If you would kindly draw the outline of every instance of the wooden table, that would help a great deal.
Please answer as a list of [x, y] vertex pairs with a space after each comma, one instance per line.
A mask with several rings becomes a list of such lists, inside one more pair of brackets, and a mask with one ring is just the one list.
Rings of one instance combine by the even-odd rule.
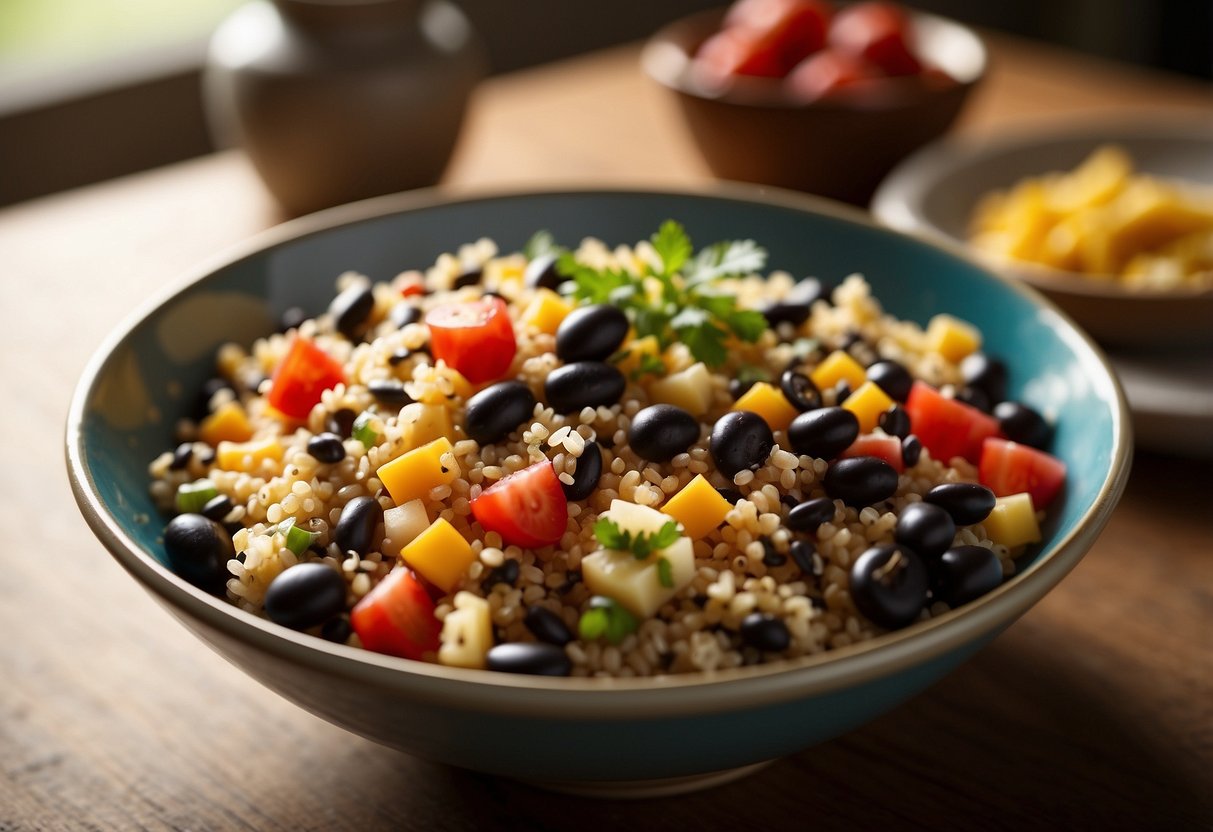
[[[1127, 494], [1095, 549], [1058, 589], [968, 665], [916, 699], [855, 733], [788, 758], [741, 782], [694, 796], [641, 803], [593, 803], [415, 760], [337, 729], [282, 701], [207, 650], [146, 596], [104, 552], [74, 510], [62, 463], [62, 426], [71, 389], [92, 349], [131, 307], [182, 270], [278, 220], [270, 201], [240, 155], [226, 153], [0, 211], [0, 265], [3, 470], [0, 521], [9, 530], [0, 585], [0, 829], [483, 829], [691, 827], [749, 828], [1181, 829], [1213, 824], [1213, 479], [1209, 464], [1138, 455]], [[636, 69], [637, 49], [629, 47], [492, 80], [479, 93], [449, 181], [455, 185], [620, 180], [650, 183], [701, 182], [706, 176], [666, 99]], [[993, 75], [968, 112], [961, 130], [990, 133], [1003, 127], [1108, 113], [1148, 114], [1213, 106], [1210, 88], [993, 37]]]

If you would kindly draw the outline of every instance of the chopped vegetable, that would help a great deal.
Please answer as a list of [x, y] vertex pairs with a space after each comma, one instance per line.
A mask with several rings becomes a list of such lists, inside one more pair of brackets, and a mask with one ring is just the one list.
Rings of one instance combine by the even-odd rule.
[[277, 437], [269, 437], [264, 439], [240, 443], [227, 441], [220, 441], [216, 449], [216, 465], [221, 469], [231, 471], [255, 471], [263, 460], [282, 461], [284, 453], [283, 446]]
[[494, 643], [489, 601], [462, 590], [453, 599], [455, 609], [448, 613], [444, 619], [440, 636], [441, 644], [437, 656], [439, 663], [446, 665], [470, 668], [484, 668], [487, 664], [486, 655]]
[[394, 502], [400, 505], [417, 498], [427, 498], [431, 489], [454, 481], [461, 474], [458, 465], [451, 456], [449, 464], [444, 464], [443, 457], [452, 452], [451, 441], [444, 436], [412, 450], [378, 468], [377, 476], [390, 493]]
[[547, 334], [555, 334], [560, 324], [571, 310], [571, 306], [554, 291], [542, 288], [536, 291], [536, 297], [523, 312], [520, 319], [523, 323]]
[[1031, 495], [1027, 493], [1017, 493], [997, 498], [994, 508], [982, 524], [988, 537], [995, 543], [1011, 548], [1041, 541], [1041, 533], [1035, 515], [1035, 509]]
[[[695, 569], [691, 539], [677, 533], [677, 525], [665, 514], [654, 509], [616, 499], [612, 501], [610, 510], [595, 524], [595, 532], [606, 547], [582, 558], [581, 567], [584, 581], [593, 593], [610, 597], [640, 618], [649, 618], [693, 578]], [[668, 568], [670, 581], [662, 581], [662, 570]], [[664, 560], [668, 567], [659, 566]]]
[[[302, 555], [315, 541], [319, 537], [319, 533], [306, 531], [298, 526], [291, 517], [292, 522], [285, 528], [286, 547], [296, 555]], [[280, 523], [279, 531], [283, 530]]]
[[222, 441], [245, 442], [253, 436], [253, 430], [243, 407], [237, 401], [228, 401], [204, 418], [199, 426], [199, 438], [214, 448]]
[[618, 645], [631, 633], [638, 629], [639, 622], [635, 616], [612, 598], [599, 595], [591, 598], [589, 607], [582, 615], [579, 621], [578, 631], [581, 638], [590, 641], [605, 637], [610, 644]]
[[929, 321], [926, 333], [927, 340], [932, 350], [951, 362], [958, 363], [981, 347], [981, 336], [979, 331], [970, 324], [947, 314], [937, 314]]
[[1025, 445], [994, 437], [984, 440], [979, 466], [979, 481], [1000, 497], [1021, 492], [1029, 492], [1036, 507], [1044, 508], [1051, 504], [1065, 483], [1066, 467], [1062, 461], [1047, 453]]
[[296, 420], [305, 420], [314, 406], [319, 403], [323, 392], [345, 382], [345, 375], [341, 364], [308, 339], [296, 337], [273, 375], [267, 401], [279, 413]]
[[925, 382], [914, 381], [905, 408], [910, 417], [912, 431], [930, 452], [932, 457], [945, 463], [958, 455], [975, 464], [980, 459], [982, 444], [985, 439], [999, 434], [998, 422], [994, 418], [967, 404], [944, 396]]
[[200, 479], [190, 483], [184, 483], [178, 486], [176, 497], [176, 507], [182, 513], [200, 513], [206, 504], [219, 493], [214, 483], [208, 479]]
[[861, 433], [868, 433], [875, 429], [882, 413], [886, 412], [894, 403], [893, 399], [889, 397], [881, 387], [871, 381], [865, 381], [840, 405], [855, 414], [859, 422]]
[[561, 539], [568, 525], [568, 507], [563, 488], [550, 462], [543, 461], [499, 480], [471, 501], [472, 514], [486, 531], [496, 531], [507, 544], [536, 548], [555, 544]]
[[457, 371], [474, 385], [501, 378], [509, 368], [517, 349], [514, 332], [505, 301], [501, 297], [491, 296], [477, 301], [448, 304], [436, 307], [426, 314], [425, 321], [430, 330], [432, 355]]
[[374, 427], [373, 422], [376, 417], [372, 410], [366, 410], [359, 414], [353, 423], [352, 432], [352, 437], [360, 441], [365, 447], [370, 448], [377, 444], [379, 440], [379, 433]]
[[439, 649], [442, 624], [434, 615], [435, 607], [427, 592], [411, 569], [398, 565], [355, 605], [350, 614], [350, 623], [365, 648], [377, 652], [418, 660], [424, 658], [426, 653]]
[[687, 536], [693, 539], [702, 538], [721, 523], [732, 506], [707, 480], [703, 475], [699, 474], [663, 505], [661, 511], [675, 518], [683, 527]]
[[842, 350], [836, 350], [829, 355], [808, 375], [819, 390], [826, 390], [834, 387], [841, 381], [846, 381], [852, 390], [857, 389], [866, 381], [866, 373], [863, 367], [848, 353]]
[[465, 574], [475, 555], [466, 539], [445, 518], [440, 518], [400, 550], [400, 558], [411, 568], [445, 592], [451, 592]]
[[797, 409], [792, 405], [778, 388], [766, 382], [757, 382], [736, 401], [732, 409], [748, 411], [756, 413], [764, 419], [773, 431], [786, 430], [798, 413]]

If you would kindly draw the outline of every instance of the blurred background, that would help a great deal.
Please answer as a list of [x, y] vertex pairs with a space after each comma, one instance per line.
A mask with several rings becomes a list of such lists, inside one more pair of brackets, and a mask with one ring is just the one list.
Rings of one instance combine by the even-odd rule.
[[[204, 121], [199, 79], [209, 33], [244, 0], [0, 0], [0, 206], [203, 154], [214, 149]], [[984, 0], [916, 0], [906, 4], [975, 24], [1055, 43], [1112, 59], [1203, 78], [1213, 78], [1213, 0]], [[722, 4], [716, 0], [613, 0], [609, 4], [561, 0], [459, 0], [488, 47], [492, 72], [506, 72], [611, 44], [643, 38], [663, 23], [693, 10]]]

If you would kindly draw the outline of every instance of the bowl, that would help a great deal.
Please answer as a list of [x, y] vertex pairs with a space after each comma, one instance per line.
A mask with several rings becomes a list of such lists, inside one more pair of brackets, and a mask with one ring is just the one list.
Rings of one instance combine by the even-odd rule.
[[[133, 314], [96, 351], [73, 397], [65, 434], [68, 471], [79, 507], [95, 534], [118, 562], [182, 623], [234, 664], [296, 704], [357, 734], [431, 760], [565, 789], [616, 795], [659, 794], [709, 785], [852, 729], [922, 690], [988, 642], [1049, 591], [1081, 559], [1107, 520], [1126, 482], [1130, 444], [1121, 392], [1099, 352], [1065, 317], [1031, 291], [995, 276], [957, 253], [877, 227], [859, 212], [800, 195], [738, 185], [699, 191], [582, 190], [452, 197], [420, 191], [341, 207], [282, 225], [195, 274]], [[334, 644], [272, 624], [197, 590], [166, 568], [159, 539], [163, 525], [148, 494], [147, 463], [171, 443], [174, 424], [210, 372], [215, 348], [228, 340], [247, 343], [271, 330], [283, 311], [297, 305], [314, 314], [327, 308], [335, 275], [352, 268], [381, 280], [486, 235], [517, 251], [537, 228], [570, 242], [591, 234], [613, 244], [643, 239], [666, 218], [679, 218], [694, 239], [754, 238], [769, 248], [771, 264], [833, 282], [862, 270], [890, 311], [921, 323], [945, 309], [982, 327], [1010, 365], [1011, 394], [1056, 417], [1055, 451], [1069, 467], [1069, 485], [1044, 527], [1045, 541], [1014, 578], [971, 604], [904, 630], [824, 655], [709, 674], [617, 680], [528, 677], [413, 662]]]
[[[1099, 121], [1003, 136], [996, 139], [950, 139], [923, 149], [902, 163], [880, 187], [872, 203], [873, 213], [884, 223], [898, 229], [964, 244], [972, 211], [983, 196], [993, 190], [1004, 190], [1025, 177], [1073, 169], [1100, 145], [1114, 142], [1130, 154], [1138, 171], [1159, 176], [1213, 185], [1213, 118], [1151, 118], [1147, 121]], [[1213, 346], [1213, 290], [1131, 290], [1112, 280], [1100, 280], [1035, 264], [990, 261], [997, 268], [1020, 279], [1044, 293], [1104, 345], [1122, 347]]]
[[970, 93], [984, 75], [987, 59], [983, 43], [972, 30], [944, 18], [914, 11], [910, 16], [920, 53], [953, 77], [957, 83], [935, 87], [912, 79], [884, 78], [873, 96], [831, 96], [807, 104], [794, 102], [782, 91], [779, 79], [739, 77], [724, 91], [705, 87], [693, 70], [692, 57], [700, 44], [721, 27], [724, 9], [696, 13], [672, 22], [652, 36], [642, 52], [642, 65], [649, 76], [673, 92], [690, 135], [712, 171], [718, 178], [759, 183], [806, 191], [865, 206], [877, 185], [895, 164], [916, 149], [945, 132], [959, 114]]

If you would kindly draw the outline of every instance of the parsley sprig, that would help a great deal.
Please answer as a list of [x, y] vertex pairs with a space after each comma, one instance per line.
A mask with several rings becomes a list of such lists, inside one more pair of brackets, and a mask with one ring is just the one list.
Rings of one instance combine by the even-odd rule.
[[718, 242], [695, 253], [690, 237], [679, 223], [668, 219], [650, 239], [661, 264], [646, 264], [638, 275], [619, 268], [597, 269], [577, 261], [572, 252], [562, 251], [557, 262], [557, 270], [571, 281], [565, 284], [568, 293], [581, 304], [613, 304], [624, 310], [640, 338], [655, 335], [662, 349], [679, 340], [683, 341], [696, 359], [714, 367], [722, 366], [728, 358], [727, 341], [730, 335], [754, 343], [768, 327], [760, 311], [739, 308], [735, 296], [720, 291], [712, 285], [722, 278], [759, 272], [765, 265], [767, 252], [750, 240]]
[[622, 530], [614, 521], [607, 517], [599, 517], [593, 528], [596, 537], [601, 545], [607, 548], [623, 551], [629, 551], [639, 560], [645, 559], [654, 551], [666, 548], [676, 542], [681, 534], [677, 521], [666, 522], [658, 531], [650, 534], [641, 532], [634, 533]]

